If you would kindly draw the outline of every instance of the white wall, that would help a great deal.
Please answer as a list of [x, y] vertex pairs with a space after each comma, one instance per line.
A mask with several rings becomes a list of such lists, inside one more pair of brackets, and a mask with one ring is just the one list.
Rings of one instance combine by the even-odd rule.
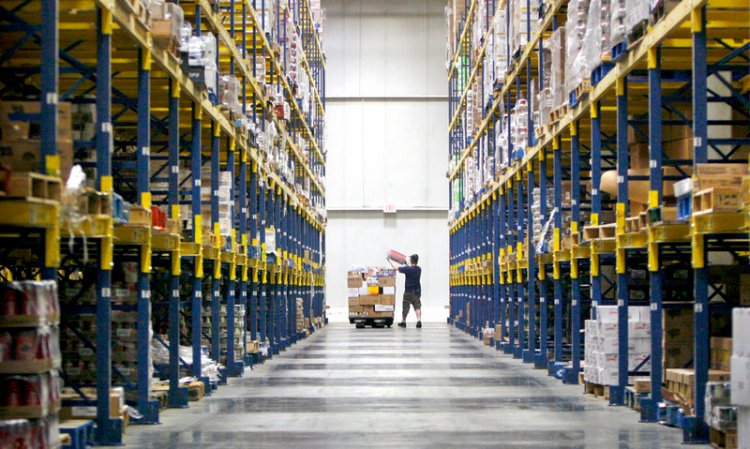
[[[444, 308], [448, 303], [448, 248], [447, 215], [448, 192], [445, 174], [447, 163], [447, 85], [444, 64], [445, 35], [442, 0], [323, 0], [327, 15], [324, 41], [327, 57], [327, 206], [330, 214], [327, 234], [327, 298], [331, 320], [346, 320], [346, 269], [353, 265], [385, 265], [384, 253], [391, 248], [407, 253], [419, 253], [423, 272], [424, 320], [444, 320], [447, 314]], [[395, 216], [385, 216], [381, 211], [385, 204], [395, 204], [399, 211]], [[403, 278], [398, 289], [403, 292]]]

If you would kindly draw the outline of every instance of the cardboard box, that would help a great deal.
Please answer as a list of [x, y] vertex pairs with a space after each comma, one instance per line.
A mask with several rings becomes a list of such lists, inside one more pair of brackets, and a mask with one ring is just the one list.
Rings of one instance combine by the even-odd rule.
[[351, 297], [349, 298], [348, 299], [348, 303], [349, 307], [355, 306], [355, 307], [360, 305], [360, 298], [358, 297]]
[[347, 274], [347, 284], [348, 288], [358, 288], [362, 287], [363, 280], [361, 274], [357, 273], [351, 273], [351, 272]]
[[382, 287], [395, 287], [396, 285], [396, 277], [394, 276], [388, 276], [386, 277], [382, 277], [378, 278], [378, 284]]
[[360, 305], [356, 306], [349, 305], [349, 313], [351, 314], [355, 314], [362, 313], [364, 309], [364, 307]]
[[[84, 419], [96, 418], [97, 409], [95, 405], [90, 406], [62, 406], [59, 413], [59, 417], [61, 420]], [[110, 392], [110, 418], [119, 418], [124, 404], [123, 399], [124, 399], [118, 392]], [[77, 393], [75, 394], [63, 394], [62, 399], [80, 399]], [[95, 401], [97, 396], [87, 391], [86, 393], [88, 397]]]
[[[31, 115], [37, 115], [41, 113], [41, 103], [37, 101], [2, 101], [0, 105], [0, 140], [5, 141], [30, 140], [36, 140], [40, 139], [41, 128], [38, 120], [32, 121], [25, 118]], [[58, 141], [73, 141], [72, 128], [72, 105], [68, 102], [60, 102], [58, 105]]]
[[[12, 170], [22, 172], [39, 172], [41, 165], [41, 140], [28, 140], [6, 141], [4, 140], [0, 142], [0, 164], [10, 167]], [[66, 181], [73, 163], [73, 142], [70, 140], [57, 140], [58, 155], [60, 159], [60, 175], [63, 181]]]
[[348, 294], [347, 296], [351, 298], [352, 297], [357, 297], [360, 295], [359, 288], [349, 288], [348, 290]]
[[395, 303], [395, 295], [381, 295], [381, 304], [390, 305], [394, 305]]
[[379, 297], [375, 295], [368, 295], [366, 296], [361, 296], [357, 299], [359, 299], [359, 305], [366, 306], [370, 306], [375, 305], [377, 300]]

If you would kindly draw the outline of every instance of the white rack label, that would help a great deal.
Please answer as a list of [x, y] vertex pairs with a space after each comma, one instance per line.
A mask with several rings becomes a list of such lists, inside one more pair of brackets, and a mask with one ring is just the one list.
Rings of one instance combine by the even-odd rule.
[[194, 292], [194, 296], [197, 298], [202, 298], [202, 291], [199, 290]]
[[540, 298], [540, 303], [543, 304], [546, 302], [546, 299], [543, 297]]
[[702, 313], [703, 311], [703, 304], [699, 303], [696, 303], [694, 307], [695, 313]]
[[572, 306], [575, 306], [573, 307], [577, 306], [578, 302], [577, 300], [572, 300]]
[[176, 165], [172, 165], [170, 169], [172, 173], [177, 174], [179, 173], [179, 167]]
[[111, 297], [111, 289], [109, 288], [103, 288], [101, 291], [101, 295], [103, 298], [107, 298]]
[[618, 299], [617, 305], [619, 306], [617, 307], [624, 307], [624, 300], [622, 299]]
[[559, 305], [560, 304], [560, 300], [559, 299], [555, 299], [554, 302], [555, 305]]
[[651, 303], [650, 306], [650, 310], [653, 311], [657, 311], [658, 308], [656, 303]]
[[45, 98], [46, 102], [46, 104], [50, 105], [54, 105], [58, 104], [58, 94], [55, 92], [51, 92], [47, 93]]
[[702, 144], [702, 138], [700, 137], [694, 137], [694, 147], [700, 147]]
[[172, 296], [175, 297], [179, 297], [179, 290], [173, 290], [172, 292]]
[[144, 156], [149, 156], [150, 154], [150, 147], [148, 146], [144, 146], [146, 147], [142, 147], [141, 151]]

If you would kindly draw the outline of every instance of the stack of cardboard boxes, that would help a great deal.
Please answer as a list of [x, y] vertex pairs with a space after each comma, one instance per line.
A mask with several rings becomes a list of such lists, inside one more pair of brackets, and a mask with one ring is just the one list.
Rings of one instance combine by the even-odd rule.
[[[14, 172], [38, 172], [41, 166], [41, 139], [39, 121], [38, 117], [41, 112], [40, 101], [18, 101], [16, 102], [0, 102], [0, 165], [6, 167]], [[71, 103], [61, 101], [58, 105], [57, 151], [60, 158], [59, 173], [47, 173], [55, 175], [59, 174], [65, 181], [72, 166], [73, 154], [73, 116]]]
[[[596, 308], [597, 320], [585, 320], [585, 359], [584, 378], [587, 382], [600, 385], [618, 385], [619, 362], [618, 325], [618, 306], [600, 306]], [[650, 309], [646, 307], [628, 307], [628, 370], [642, 373], [650, 371], [651, 336], [650, 319]]]
[[371, 267], [366, 272], [361, 270], [349, 270], [347, 277], [349, 313], [349, 318], [393, 318], [395, 308], [395, 291], [396, 279], [394, 270], [376, 267]]

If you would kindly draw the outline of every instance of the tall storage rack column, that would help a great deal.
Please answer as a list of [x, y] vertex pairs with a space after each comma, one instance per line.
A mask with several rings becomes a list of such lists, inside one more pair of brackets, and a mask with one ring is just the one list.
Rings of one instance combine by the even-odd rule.
[[[140, 412], [136, 424], [158, 423], [161, 407], [186, 407], [232, 376], [242, 376], [246, 365], [262, 362], [325, 324], [325, 300], [322, 287], [325, 265], [325, 60], [321, 43], [323, 14], [317, 1], [234, 0], [174, 2], [130, 0], [94, 2], [61, 12], [56, 0], [0, 3], [2, 28], [0, 92], [2, 237], [5, 250], [0, 254], [2, 289], [15, 298], [0, 315], [0, 335], [13, 339], [25, 327], [50, 346], [34, 364], [0, 360], [0, 384], [8, 374], [24, 374], [24, 382], [46, 382], [51, 393], [41, 414], [26, 415], [23, 408], [4, 416], [31, 418], [24, 426], [55, 430], [59, 410], [62, 430], [74, 432], [64, 419], [94, 420], [77, 426], [94, 427], [96, 444], [119, 445], [127, 420], [119, 407], [128, 404]], [[192, 374], [199, 381], [183, 385], [178, 380]]]
[[[750, 45], [748, 1], [694, 0], [625, 3], [619, 0], [451, 0], [448, 5], [449, 149], [451, 268], [451, 314], [449, 322], [567, 383], [584, 383], [586, 392], [606, 397], [612, 405], [637, 405], [643, 421], [665, 420], [682, 427], [685, 442], [707, 442], [710, 427], [722, 422], [712, 407], [719, 387], [709, 382], [727, 381], [730, 375], [722, 347], [731, 327], [731, 308], [750, 305], [747, 295], [731, 285], [746, 285], [748, 272], [746, 223], [750, 118], [748, 92]], [[483, 246], [478, 231], [491, 236], [492, 289], [476, 289], [476, 251]], [[477, 310], [476, 302], [492, 302], [490, 315]], [[485, 232], [485, 210], [493, 211], [491, 232]]]

